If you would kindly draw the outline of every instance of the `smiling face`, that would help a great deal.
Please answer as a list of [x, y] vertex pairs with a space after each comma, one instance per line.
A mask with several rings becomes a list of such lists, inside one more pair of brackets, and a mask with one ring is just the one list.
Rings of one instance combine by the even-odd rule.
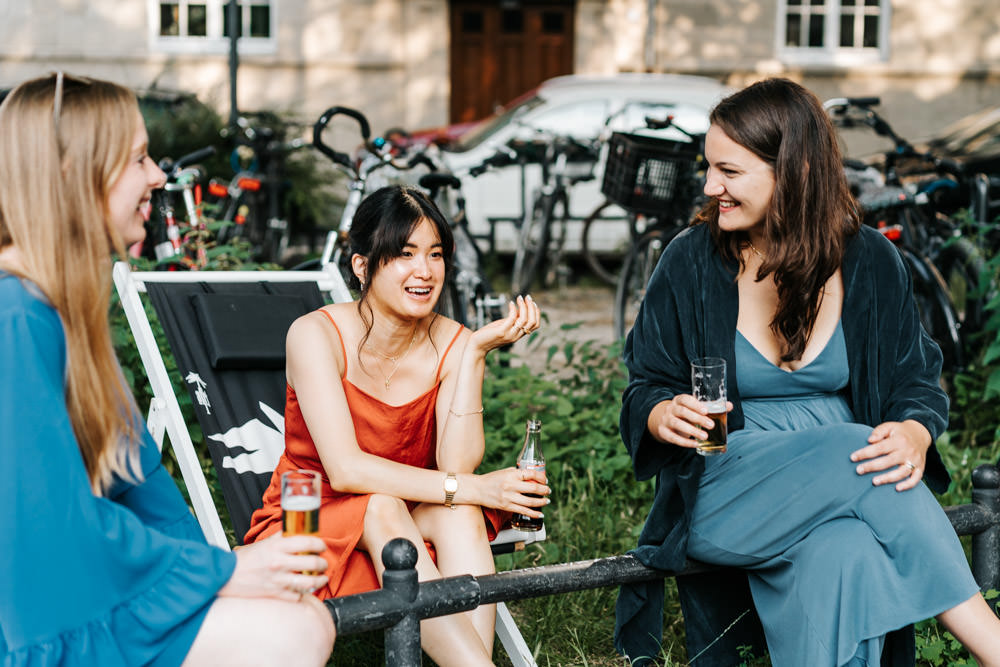
[[[404, 316], [423, 317], [431, 313], [441, 293], [445, 277], [445, 263], [441, 239], [434, 224], [423, 217], [416, 225], [405, 243], [400, 255], [389, 260], [377, 269], [371, 279], [369, 294], [373, 301]], [[355, 271], [361, 280], [365, 280], [364, 259], [355, 254]]]
[[753, 240], [759, 237], [762, 230], [761, 224], [769, 208], [776, 183], [774, 170], [771, 165], [743, 146], [735, 142], [718, 125], [711, 125], [705, 140], [705, 157], [709, 165], [703, 193], [717, 201], [719, 210], [719, 227], [726, 232], [746, 231]]
[[165, 175], [147, 154], [148, 137], [144, 124], [140, 116], [128, 159], [121, 173], [109, 190], [108, 203], [112, 225], [121, 236], [123, 243], [128, 246], [145, 239], [144, 220], [148, 217], [152, 190], [163, 186], [165, 182]]

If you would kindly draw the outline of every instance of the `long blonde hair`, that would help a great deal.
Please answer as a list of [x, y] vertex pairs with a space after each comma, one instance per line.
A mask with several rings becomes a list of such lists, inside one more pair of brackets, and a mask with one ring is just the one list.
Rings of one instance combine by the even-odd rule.
[[136, 443], [140, 427], [136, 405], [124, 382], [113, 349], [108, 318], [111, 252], [124, 256], [123, 240], [110, 222], [109, 193], [126, 166], [140, 119], [136, 97], [127, 89], [109, 82], [58, 74], [28, 81], [11, 91], [0, 108], [0, 249], [14, 245], [21, 266], [4, 268], [36, 283], [60, 315], [67, 342], [66, 401], [70, 418], [94, 493], [106, 492], [115, 474], [129, 480], [140, 476]]

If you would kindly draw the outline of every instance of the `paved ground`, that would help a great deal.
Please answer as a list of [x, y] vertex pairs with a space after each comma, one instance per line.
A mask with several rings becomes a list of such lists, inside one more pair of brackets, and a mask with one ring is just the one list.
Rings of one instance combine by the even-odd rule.
[[[579, 341], [591, 340], [603, 344], [611, 343], [613, 339], [613, 319], [612, 312], [614, 297], [614, 287], [579, 286], [567, 286], [531, 294], [549, 320], [539, 331], [544, 343], [563, 341], [568, 338]], [[518, 353], [527, 354], [528, 359], [537, 360], [544, 356], [547, 345], [533, 345], [529, 347], [524, 341], [519, 341], [515, 348]], [[569, 331], [560, 331], [560, 324], [577, 324], [581, 325]]]

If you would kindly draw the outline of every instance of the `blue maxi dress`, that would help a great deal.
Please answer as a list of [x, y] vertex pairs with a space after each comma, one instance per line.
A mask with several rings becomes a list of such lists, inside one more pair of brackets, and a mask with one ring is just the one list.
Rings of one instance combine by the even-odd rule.
[[938, 502], [924, 484], [900, 493], [890, 484], [874, 487], [871, 475], [858, 475], [849, 454], [866, 445], [873, 426], [857, 424], [841, 391], [848, 385], [848, 363], [843, 331], [840, 324], [818, 358], [792, 373], [770, 363], [740, 333], [736, 334], [736, 375], [746, 419], [745, 428], [730, 434], [727, 454], [707, 458], [693, 513], [688, 552], [691, 557], [711, 563], [748, 569], [750, 589], [763, 625], [773, 666], [879, 665], [885, 633], [943, 612], [979, 592], [959, 541]]

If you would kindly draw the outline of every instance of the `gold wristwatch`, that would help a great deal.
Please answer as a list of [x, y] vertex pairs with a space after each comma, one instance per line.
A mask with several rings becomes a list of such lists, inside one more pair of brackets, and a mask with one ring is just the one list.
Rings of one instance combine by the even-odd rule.
[[450, 472], [445, 475], [444, 486], [445, 496], [444, 505], [452, 509], [455, 509], [454, 500], [454, 496], [458, 489], [458, 484], [456, 474]]

